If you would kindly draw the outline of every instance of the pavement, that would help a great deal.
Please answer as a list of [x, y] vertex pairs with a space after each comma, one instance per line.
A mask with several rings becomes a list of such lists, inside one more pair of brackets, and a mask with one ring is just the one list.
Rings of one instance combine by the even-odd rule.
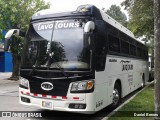
[[12, 72], [0, 72], [0, 80], [5, 80], [9, 78], [12, 74]]
[[11, 72], [5, 73], [0, 72], [0, 104], [1, 102], [0, 107], [0, 111], [29, 111], [38, 110], [32, 107], [24, 106], [19, 104], [19, 79], [18, 81], [8, 80], [8, 77], [9, 79], [12, 73]]
[[14, 93], [14, 92], [18, 92], [18, 89], [19, 81], [8, 80], [8, 78], [10, 78], [12, 73], [10, 72], [4, 73], [0, 72], [0, 95], [11, 92]]

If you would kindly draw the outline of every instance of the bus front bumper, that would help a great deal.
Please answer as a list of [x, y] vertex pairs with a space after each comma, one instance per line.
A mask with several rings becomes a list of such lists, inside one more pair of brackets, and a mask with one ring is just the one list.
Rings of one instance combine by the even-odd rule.
[[[27, 90], [22, 88], [19, 88], [19, 98], [20, 104], [31, 106], [34, 106], [43, 109], [53, 110], [58, 111], [78, 112], [82, 113], [91, 114], [95, 112], [93, 108], [93, 105], [91, 101], [89, 103], [86, 101], [86, 94], [72, 94], [68, 93], [67, 96], [57, 96], [43, 95], [31, 93]], [[87, 97], [92, 98], [93, 94], [91, 93], [89, 94], [87, 94]], [[92, 108], [91, 106], [92, 104]], [[89, 112], [86, 112], [87, 111]]]

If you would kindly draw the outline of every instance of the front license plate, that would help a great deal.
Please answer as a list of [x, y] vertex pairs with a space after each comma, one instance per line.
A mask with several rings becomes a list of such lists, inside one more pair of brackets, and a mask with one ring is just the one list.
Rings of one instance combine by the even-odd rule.
[[53, 103], [49, 101], [42, 101], [42, 107], [44, 108], [48, 108], [49, 109], [53, 108]]

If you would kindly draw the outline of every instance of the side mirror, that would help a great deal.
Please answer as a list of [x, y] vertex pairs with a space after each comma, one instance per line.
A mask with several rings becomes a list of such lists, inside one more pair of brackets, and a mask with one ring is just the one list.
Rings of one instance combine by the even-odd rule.
[[89, 21], [85, 24], [84, 28], [84, 32], [89, 32], [94, 30], [95, 28], [95, 23], [91, 21]]
[[13, 34], [23, 37], [25, 37], [25, 32], [24, 32], [19, 29], [12, 29], [8, 31], [5, 36], [5, 39], [10, 39], [11, 38]]
[[20, 30], [18, 29], [12, 29], [8, 31], [5, 36], [5, 39], [10, 39], [11, 38], [13, 34], [19, 35]]
[[23, 37], [25, 37], [25, 32], [20, 31], [20, 29], [12, 29], [8, 31], [5, 36], [4, 50], [4, 51], [8, 51], [9, 47], [9, 44], [10, 40], [13, 35], [13, 34]]
[[15, 34], [19, 35], [19, 29], [12, 29], [8, 31], [5, 36], [5, 40], [4, 47], [4, 51], [8, 51], [9, 47], [10, 40], [13, 34]]

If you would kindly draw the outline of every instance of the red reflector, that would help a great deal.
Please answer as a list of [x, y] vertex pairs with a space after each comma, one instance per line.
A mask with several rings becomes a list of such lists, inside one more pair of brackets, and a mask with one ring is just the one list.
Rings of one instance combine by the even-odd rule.
[[21, 91], [21, 94], [23, 94], [23, 91]]
[[78, 97], [74, 97], [72, 98], [78, 100], [80, 98]]
[[67, 97], [66, 96], [62, 96], [62, 99], [67, 99]]
[[42, 97], [46, 97], [48, 95], [42, 94]]
[[34, 96], [38, 96], [38, 94], [34, 93]]
[[52, 98], [58, 98], [56, 96], [52, 96]]
[[28, 92], [25, 94], [30, 95], [30, 93]]

